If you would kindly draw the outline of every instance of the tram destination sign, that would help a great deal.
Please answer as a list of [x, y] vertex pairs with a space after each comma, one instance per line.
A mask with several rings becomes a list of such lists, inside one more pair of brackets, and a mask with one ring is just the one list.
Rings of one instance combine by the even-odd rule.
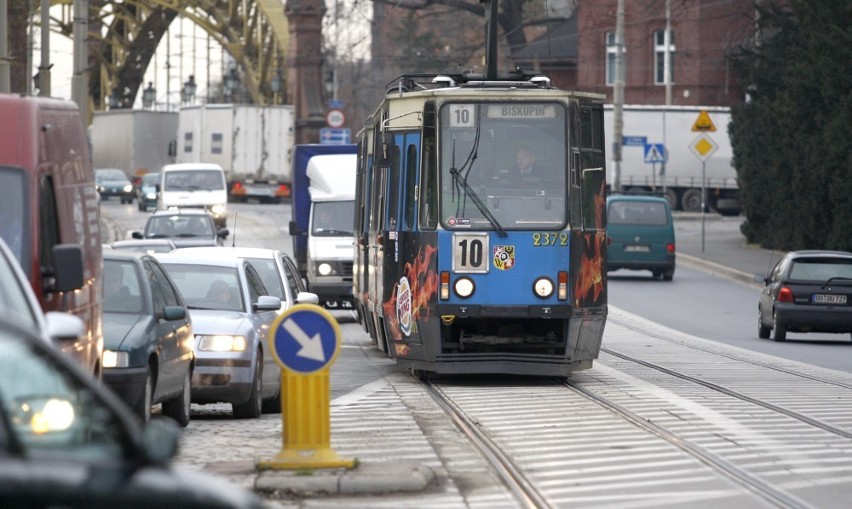
[[489, 105], [486, 113], [488, 118], [499, 119], [532, 118], [556, 118], [556, 106], [552, 104], [520, 103], [513, 103], [511, 104]]

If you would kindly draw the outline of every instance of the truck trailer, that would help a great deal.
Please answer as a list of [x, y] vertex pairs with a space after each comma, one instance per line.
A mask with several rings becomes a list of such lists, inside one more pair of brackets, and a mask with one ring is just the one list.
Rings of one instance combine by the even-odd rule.
[[175, 147], [178, 125], [178, 113], [144, 110], [119, 109], [115, 110], [94, 112], [90, 133], [92, 148], [92, 161], [94, 168], [117, 168], [123, 170], [129, 178], [139, 177], [150, 172], [158, 172], [165, 164], [175, 163]]
[[293, 162], [293, 192], [291, 202], [291, 220], [289, 228], [293, 243], [293, 253], [302, 276], [307, 282], [308, 290], [318, 295], [320, 302], [330, 308], [351, 308], [354, 302], [352, 297], [354, 246], [354, 205], [357, 162], [357, 146], [352, 144], [340, 145], [306, 144], [295, 146]]
[[294, 109], [292, 105], [268, 106], [225, 104], [209, 104], [183, 107], [179, 113], [177, 163], [216, 163], [224, 169], [228, 185], [228, 197], [230, 201], [244, 202], [251, 199], [266, 203], [277, 203], [290, 196], [291, 175], [290, 170], [291, 153], [294, 142]]
[[[622, 155], [619, 184], [622, 192], [628, 194], [659, 194], [665, 196], [674, 210], [697, 212], [702, 211], [702, 180], [705, 194], [705, 209], [727, 215], [736, 215], [740, 213], [739, 191], [736, 172], [732, 164], [733, 155], [728, 132], [730, 109], [722, 107], [678, 106], [650, 106], [624, 105], [623, 110]], [[612, 105], [605, 105], [604, 123], [607, 139], [614, 140]], [[614, 161], [610, 166], [611, 172], [608, 181], [613, 184], [616, 180]], [[693, 130], [697, 123], [702, 130]]]

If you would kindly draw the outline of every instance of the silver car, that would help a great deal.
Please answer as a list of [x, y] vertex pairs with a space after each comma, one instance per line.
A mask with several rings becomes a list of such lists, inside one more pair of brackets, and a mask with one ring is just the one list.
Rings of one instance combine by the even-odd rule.
[[192, 401], [196, 403], [231, 403], [235, 417], [252, 418], [261, 416], [263, 400], [280, 401], [280, 368], [266, 348], [268, 334], [281, 306], [281, 299], [269, 293], [257, 271], [249, 261], [235, 256], [205, 256], [178, 252], [155, 255], [168, 272], [181, 293], [189, 309], [195, 335], [196, 366], [192, 378]]

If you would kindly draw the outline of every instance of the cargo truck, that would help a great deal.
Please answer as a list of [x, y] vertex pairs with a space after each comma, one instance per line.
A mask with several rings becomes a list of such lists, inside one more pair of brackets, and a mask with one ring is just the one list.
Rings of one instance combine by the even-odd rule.
[[[740, 213], [739, 191], [736, 172], [732, 164], [733, 155], [728, 132], [730, 109], [722, 107], [650, 106], [625, 105], [623, 109], [622, 154], [620, 177], [621, 192], [628, 194], [660, 194], [666, 197], [674, 210], [700, 212], [702, 203], [702, 174], [705, 188], [705, 209], [727, 215], [736, 215]], [[606, 105], [604, 120], [607, 139], [613, 140], [613, 105]], [[610, 183], [615, 183], [614, 164], [610, 164]], [[697, 121], [701, 130], [694, 131]], [[710, 139], [702, 141], [702, 135]]]
[[158, 172], [165, 164], [175, 163], [175, 147], [178, 123], [178, 114], [174, 112], [120, 109], [116, 110], [94, 112], [91, 127], [92, 161], [94, 168], [117, 168], [123, 170], [131, 180], [151, 172]]
[[351, 308], [353, 304], [352, 291], [352, 275], [354, 252], [354, 207], [357, 155], [356, 145], [339, 145], [305, 144], [295, 146], [293, 161], [293, 192], [291, 200], [291, 220], [289, 229], [293, 242], [293, 254], [303, 278], [307, 281], [308, 290], [318, 295], [320, 301], [328, 308]]
[[221, 104], [182, 107], [179, 113], [177, 163], [210, 163], [222, 166], [227, 180], [229, 201], [245, 202], [250, 199], [266, 203], [277, 203], [290, 196], [290, 161], [294, 138], [294, 110], [292, 105], [269, 106]]

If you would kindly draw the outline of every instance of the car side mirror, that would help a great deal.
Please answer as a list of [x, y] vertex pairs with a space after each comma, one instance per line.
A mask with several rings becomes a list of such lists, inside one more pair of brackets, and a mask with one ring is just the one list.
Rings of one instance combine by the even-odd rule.
[[255, 311], [277, 311], [281, 306], [281, 300], [279, 297], [271, 296], [260, 296], [257, 302], [252, 306]]
[[765, 276], [758, 274], [753, 277], [754, 281], [763, 285], [765, 285], [769, 283], [769, 278]]
[[178, 306], [165, 306], [163, 310], [162, 318], [169, 321], [181, 320], [185, 318], [187, 313], [186, 308]]
[[65, 292], [82, 288], [85, 280], [83, 276], [84, 268], [82, 250], [81, 246], [77, 244], [59, 244], [54, 246], [52, 250], [54, 267], [52, 276], [54, 280], [52, 285], [45, 285], [50, 291], [61, 292]]
[[289, 226], [289, 235], [292, 236], [304, 235], [305, 233], [299, 227], [298, 223], [295, 221], [290, 221]]
[[317, 294], [309, 292], [298, 292], [296, 299], [295, 298], [296, 303], [307, 303], [319, 305], [319, 299]]
[[131, 232], [131, 237], [134, 239], [143, 239], [143, 233], [140, 231], [136, 230]]
[[223, 239], [228, 237], [229, 235], [229, 229], [225, 228], [220, 228], [217, 233], [218, 237]]

